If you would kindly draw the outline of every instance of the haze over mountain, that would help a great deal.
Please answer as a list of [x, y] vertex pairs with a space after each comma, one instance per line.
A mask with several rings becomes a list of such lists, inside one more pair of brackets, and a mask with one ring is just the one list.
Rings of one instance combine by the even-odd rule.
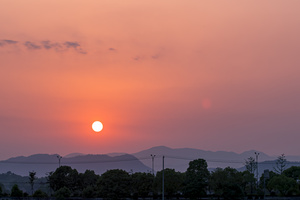
[[68, 154], [62, 157], [66, 158], [69, 158], [79, 156], [85, 155], [87, 154], [77, 153], [70, 153], [72, 154]]
[[[150, 168], [146, 166], [135, 157], [128, 154], [124, 154], [119, 156], [97, 155], [81, 155], [73, 157], [63, 157], [61, 160], [61, 165], [67, 165], [78, 170], [79, 172], [83, 172], [88, 169], [90, 170], [94, 170], [96, 174], [101, 174], [110, 169], [122, 169], [128, 172], [149, 172]], [[29, 171], [33, 171], [37, 172], [36, 176], [41, 177], [46, 176], [50, 171], [55, 171], [59, 164], [58, 160], [57, 155], [41, 154], [37, 154], [26, 157], [22, 156], [8, 159], [0, 162], [0, 173], [5, 173], [9, 171], [19, 175], [26, 176], [28, 175]]]
[[[271, 161], [267, 161], [259, 162], [258, 167], [258, 173], [260, 177], [264, 172], [264, 170], [267, 170], [276, 172], [276, 170], [278, 170], [276, 162], [276, 160], [269, 160]], [[287, 169], [293, 166], [300, 166], [300, 162], [298, 161], [288, 161], [287, 159], [284, 169]], [[240, 168], [237, 168], [237, 170], [242, 171], [246, 170], [246, 167], [244, 166]]]
[[[162, 159], [161, 159], [164, 154], [165, 158], [165, 168], [173, 168], [178, 171], [186, 171], [189, 162], [195, 159], [202, 158], [206, 160], [209, 168], [215, 168], [219, 167], [223, 168], [229, 166], [234, 168], [238, 168], [243, 167], [246, 159], [252, 156], [253, 157], [255, 156], [254, 152], [258, 152], [253, 150], [244, 152], [240, 154], [234, 152], [220, 151], [216, 151], [216, 152], [190, 148], [177, 148], [173, 149], [168, 147], [162, 146], [157, 146], [159, 147], [154, 147], [146, 150], [135, 153], [133, 155], [138, 158], [146, 165], [150, 167], [152, 166], [152, 160], [144, 158], [150, 158], [150, 155], [156, 155], [154, 163], [155, 167], [155, 170], [162, 170]], [[271, 160], [277, 159], [262, 152], [260, 152], [259, 159], [260, 161]]]
[[[189, 148], [171, 148], [163, 146], [157, 146], [132, 154], [132, 155], [124, 153], [112, 153], [104, 155], [96, 155], [76, 153], [68, 154], [61, 159], [61, 165], [67, 165], [77, 169], [79, 172], [83, 172], [88, 169], [93, 170], [98, 174], [101, 174], [107, 170], [112, 169], [122, 169], [128, 172], [152, 172], [152, 154], [154, 157], [154, 170], [158, 171], [162, 170], [162, 158], [164, 155], [164, 160], [165, 168], [171, 168], [183, 172], [187, 170], [189, 162], [195, 159], [202, 158], [206, 160], [208, 164], [208, 168], [211, 170], [218, 167], [224, 168], [229, 166], [240, 170], [244, 170], [245, 160], [250, 157], [255, 157], [255, 150], [246, 151], [240, 154], [232, 152], [220, 151], [215, 152]], [[5, 173], [9, 171], [22, 176], [27, 176], [29, 171], [37, 171], [37, 176], [42, 177], [48, 173], [55, 170], [59, 166], [57, 154], [52, 155], [46, 154], [36, 154], [27, 157], [21, 156], [8, 159], [0, 162], [0, 173]], [[262, 152], [259, 152], [259, 167], [260, 174], [265, 169], [273, 170], [277, 156], [270, 156]], [[287, 165], [299, 165], [300, 156], [286, 156], [287, 160], [291, 162]]]

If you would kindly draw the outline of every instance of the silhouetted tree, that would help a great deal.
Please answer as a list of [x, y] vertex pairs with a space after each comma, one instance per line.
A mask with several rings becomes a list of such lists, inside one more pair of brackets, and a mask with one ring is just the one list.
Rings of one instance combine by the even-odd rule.
[[281, 175], [285, 169], [287, 160], [286, 159], [284, 154], [282, 154], [279, 156], [278, 157], [276, 161], [276, 167], [274, 167], [275, 172]]
[[96, 183], [97, 185], [97, 182], [100, 177], [99, 175], [95, 174], [96, 173], [92, 170], [87, 170], [83, 173], [80, 173], [79, 175], [80, 189], [82, 192], [83, 197], [91, 198], [96, 197], [97, 191], [96, 193], [97, 188]]
[[90, 185], [88, 185], [88, 186], [84, 188], [82, 192], [82, 196], [85, 198], [96, 198], [97, 196], [97, 192], [95, 187]]
[[257, 164], [254, 158], [253, 157], [249, 157], [246, 161], [245, 159], [245, 164], [246, 170], [253, 174], [255, 173], [253, 172], [255, 172], [257, 168]]
[[36, 175], [35, 177], [36, 173], [37, 172], [31, 171], [33, 172], [29, 172], [29, 181], [31, 188], [31, 195], [33, 195], [33, 194], [34, 190], [33, 192], [34, 188], [34, 182], [36, 179]]
[[[245, 164], [246, 170], [254, 176], [254, 174], [257, 169], [257, 163], [253, 157], [249, 157], [245, 162]], [[255, 179], [251, 179], [250, 186], [250, 193], [253, 194], [253, 187], [255, 184]]]
[[141, 197], [145, 197], [149, 196], [149, 192], [150, 194], [153, 190], [153, 187], [154, 175], [150, 173], [146, 173], [138, 172], [131, 175], [131, 187], [132, 193], [135, 199], [136, 198]]
[[189, 166], [186, 172], [186, 185], [185, 190], [184, 192], [187, 197], [192, 198], [196, 198], [206, 196], [207, 187], [210, 174], [207, 168], [207, 164], [206, 160], [202, 159], [198, 159], [190, 162], [189, 161]]
[[114, 170], [109, 170], [102, 174], [97, 184], [99, 192], [101, 197], [113, 199], [125, 198], [130, 196], [131, 180], [129, 173], [123, 170], [117, 169], [112, 169]]
[[218, 168], [211, 173], [210, 183], [210, 187], [213, 191], [215, 195], [219, 197], [223, 197], [225, 199], [239, 199], [244, 196], [241, 183], [243, 182], [243, 176], [242, 172], [239, 172], [235, 169], [228, 167], [224, 169]]
[[[165, 195], [170, 198], [173, 197], [179, 193], [180, 193], [183, 191], [184, 181], [184, 174], [180, 172], [176, 172], [174, 169], [170, 169], [168, 168], [164, 170], [164, 185]], [[162, 190], [162, 171], [158, 171], [155, 178], [154, 183], [154, 187], [157, 192], [161, 192]]]
[[63, 187], [59, 189], [55, 192], [55, 197], [60, 200], [67, 198], [71, 196], [71, 192], [70, 189], [64, 186], [65, 187]]
[[271, 179], [276, 176], [280, 176], [278, 174], [272, 171], [269, 171], [269, 178], [264, 180], [265, 173], [264, 175], [264, 172], [260, 178], [259, 185], [259, 186], [262, 190], [264, 187], [264, 183], [265, 185], [265, 187], [271, 195], [272, 191], [273, 188], [269, 187], [269, 185], [268, 184]]
[[4, 196], [3, 195], [3, 193], [1, 185], [0, 186], [0, 197]]
[[96, 173], [92, 170], [87, 170], [83, 173], [81, 173], [80, 172], [79, 177], [83, 185], [87, 186], [90, 185], [94, 185], [98, 182], [97, 181], [100, 177], [99, 175], [95, 174]]
[[254, 174], [249, 172], [250, 171], [244, 170], [246, 171], [241, 172], [241, 174], [243, 178], [241, 184], [241, 186], [243, 190], [245, 195], [253, 195], [253, 186], [256, 184], [254, 184], [256, 180]]
[[76, 169], [73, 169], [69, 166], [62, 166], [58, 168], [57, 168], [55, 172], [49, 174], [48, 180], [51, 188], [56, 192], [58, 190], [64, 187], [68, 188], [71, 192], [75, 192], [79, 187], [79, 177], [78, 173]]
[[48, 195], [44, 192], [42, 190], [38, 189], [39, 190], [36, 190], [32, 196], [35, 197], [48, 197]]
[[15, 186], [14, 184], [11, 190], [11, 197], [22, 197], [23, 195], [22, 189], [21, 191], [16, 183]]
[[283, 175], [279, 175], [281, 176], [276, 176], [271, 179], [268, 183], [268, 187], [273, 190], [276, 191], [278, 191], [281, 196], [285, 196], [288, 195], [289, 192], [293, 190], [297, 190], [297, 182], [292, 178], [287, 177]]
[[299, 181], [300, 179], [300, 166], [293, 166], [283, 171], [283, 175], [287, 176], [288, 177], [292, 178], [297, 181]]

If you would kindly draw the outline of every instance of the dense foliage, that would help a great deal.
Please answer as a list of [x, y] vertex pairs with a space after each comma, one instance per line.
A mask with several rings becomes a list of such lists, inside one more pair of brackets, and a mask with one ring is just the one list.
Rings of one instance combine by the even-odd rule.
[[[62, 199], [69, 197], [95, 198], [99, 197], [107, 199], [114, 199], [131, 198], [136, 199], [150, 197], [157, 198], [162, 195], [162, 177], [164, 174], [164, 193], [166, 198], [174, 198], [183, 197], [191, 199], [197, 199], [203, 197], [213, 197], [227, 199], [242, 199], [245, 197], [261, 196], [265, 195], [272, 196], [300, 196], [300, 186], [299, 182], [300, 176], [300, 167], [291, 167], [285, 170], [285, 160], [282, 154], [278, 159], [278, 170], [270, 171], [267, 175], [262, 174], [258, 183], [254, 175], [257, 169], [257, 165], [252, 157], [245, 162], [246, 171], [237, 171], [236, 169], [228, 167], [223, 169], [218, 168], [209, 173], [207, 166], [205, 159], [199, 159], [191, 161], [186, 172], [177, 172], [173, 169], [164, 169], [164, 171], [159, 171], [154, 175], [150, 173], [132, 173], [117, 169], [109, 170], [101, 175], [97, 175], [94, 171], [90, 170], [80, 173], [76, 170], [68, 166], [62, 166], [56, 169], [56, 171], [49, 173], [47, 177], [43, 179], [35, 178], [35, 172], [29, 172], [26, 183], [32, 197], [42, 197], [53, 196]], [[25, 191], [16, 184], [12, 185], [8, 192], [6, 186], [0, 183], [0, 196], [23, 197], [29, 196]], [[41, 181], [39, 188], [34, 190], [34, 186], [41, 180], [45, 183], [42, 188]], [[5, 176], [16, 179], [17, 175], [9, 173]], [[20, 180], [24, 181], [24, 176]]]
[[184, 189], [185, 195], [191, 198], [195, 198], [199, 197], [206, 196], [206, 191], [208, 184], [209, 176], [209, 172], [207, 168], [207, 162], [203, 159], [196, 159], [198, 160], [191, 161], [188, 168], [186, 172], [186, 186]]

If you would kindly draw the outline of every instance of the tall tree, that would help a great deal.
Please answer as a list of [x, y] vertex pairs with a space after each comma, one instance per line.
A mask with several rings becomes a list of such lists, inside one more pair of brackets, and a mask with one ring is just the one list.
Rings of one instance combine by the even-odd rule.
[[62, 166], [58, 168], [57, 168], [55, 172], [49, 174], [48, 180], [51, 188], [55, 191], [59, 190], [61, 188], [65, 187], [69, 189], [72, 192], [76, 191], [79, 187], [79, 175], [76, 169], [73, 169], [69, 166]]
[[132, 193], [135, 198], [142, 197], [146, 197], [150, 194], [149, 193], [153, 192], [153, 187], [154, 175], [150, 173], [146, 173], [138, 172], [131, 175], [132, 182], [131, 183], [132, 189]]
[[[249, 157], [245, 162], [245, 166], [247, 171], [251, 174], [253, 174], [253, 176], [255, 176], [254, 174], [257, 169], [257, 163], [253, 157]], [[253, 194], [253, 187], [255, 184], [255, 179], [251, 179], [250, 186], [250, 193]]]
[[[184, 179], [184, 174], [180, 172], [177, 172], [173, 169], [168, 168], [164, 169], [164, 188], [166, 196], [170, 198], [175, 197], [173, 196], [177, 195], [183, 191]], [[163, 191], [162, 190], [162, 171], [158, 171], [155, 178], [154, 182], [154, 186], [157, 192]]]
[[102, 174], [97, 184], [99, 192], [100, 192], [100, 196], [105, 198], [114, 199], [125, 198], [130, 196], [131, 179], [129, 173], [123, 170], [119, 169], [112, 169], [114, 170], [109, 170]]
[[[297, 182], [292, 178], [287, 177], [284, 175], [279, 175], [281, 176], [276, 176], [271, 179], [268, 183], [268, 187], [275, 191], [279, 191], [279, 192], [281, 196], [285, 196], [289, 194], [289, 191], [291, 191], [297, 188]], [[299, 191], [298, 192], [299, 194]]]
[[100, 177], [99, 175], [95, 174], [96, 173], [92, 170], [87, 170], [83, 173], [81, 173], [80, 172], [79, 177], [83, 185], [86, 186], [94, 185], [98, 182], [97, 181]]
[[288, 177], [292, 178], [297, 181], [299, 181], [300, 179], [300, 166], [293, 166], [283, 171], [283, 175], [287, 176]]
[[246, 170], [253, 174], [254, 174], [257, 168], [257, 164], [254, 158], [253, 157], [249, 157], [245, 162], [245, 164]]
[[79, 181], [80, 183], [79, 188], [82, 192], [82, 194], [84, 197], [91, 198], [96, 197], [96, 193], [97, 187], [96, 185], [98, 180], [100, 177], [99, 175], [95, 174], [96, 173], [92, 170], [87, 170], [83, 173], [80, 173], [79, 176]]
[[272, 171], [269, 171], [269, 175], [268, 179], [267, 176], [265, 179], [265, 173], [262, 174], [260, 178], [259, 185], [259, 186], [262, 190], [263, 188], [267, 189], [267, 190], [270, 194], [272, 193], [272, 189], [274, 188], [269, 187], [269, 185], [268, 184], [271, 179], [273, 179], [273, 177], [279, 176], [278, 174]]
[[185, 192], [184, 192], [187, 197], [195, 199], [201, 197], [206, 196], [207, 192], [208, 182], [210, 174], [207, 168], [207, 164], [206, 160], [202, 159], [199, 159], [189, 162], [189, 166], [186, 172], [186, 183]]
[[216, 196], [221, 197], [225, 199], [239, 199], [244, 196], [244, 193], [242, 188], [243, 178], [243, 173], [239, 172], [235, 169], [228, 167], [224, 169], [218, 168], [212, 172], [210, 182], [210, 186]]
[[254, 174], [249, 172], [249, 171], [246, 170], [242, 172], [242, 176], [243, 178], [241, 183], [240, 183], [243, 190], [246, 196], [247, 195], [253, 195], [253, 187], [255, 184], [256, 178], [255, 180]]
[[70, 197], [72, 192], [71, 193], [70, 189], [64, 186], [64, 187], [61, 188], [56, 191], [54, 195], [58, 200], [64, 200], [66, 198]]
[[282, 154], [279, 156], [278, 157], [276, 161], [276, 167], [274, 167], [275, 172], [281, 175], [285, 169], [287, 164], [286, 163], [287, 161], [284, 154]]
[[37, 190], [36, 190], [32, 196], [35, 197], [40, 197], [40, 198], [44, 197], [48, 197], [48, 195], [43, 191], [39, 189]]
[[36, 173], [37, 172], [31, 171], [33, 172], [29, 172], [29, 181], [31, 188], [31, 194], [33, 197], [34, 189], [34, 182], [36, 179], [36, 175], [35, 177]]
[[11, 190], [11, 197], [22, 197], [23, 195], [22, 189], [21, 191], [16, 183], [15, 186], [14, 184]]

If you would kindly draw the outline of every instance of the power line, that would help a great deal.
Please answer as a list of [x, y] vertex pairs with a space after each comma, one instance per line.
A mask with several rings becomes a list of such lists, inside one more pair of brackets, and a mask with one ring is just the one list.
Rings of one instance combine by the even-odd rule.
[[[143, 158], [132, 158], [122, 159], [108, 160], [104, 160], [86, 161], [69, 161], [62, 162], [61, 160], [61, 164], [84, 164], [101, 163], [119, 162], [134, 161], [149, 159], [151, 158], [145, 157]], [[57, 162], [43, 162], [19, 161], [0, 161], [0, 164], [53, 164], [57, 165]]]
[[[111, 159], [96, 160], [90, 161], [86, 160], [80, 161], [61, 161], [61, 164], [90, 164], [105, 163], [126, 162], [135, 161], [148, 160], [152, 159], [151, 157], [147, 156], [143, 157], [131, 157], [133, 158]], [[27, 164], [48, 165], [57, 165], [57, 161], [50, 162], [46, 162], [26, 161], [11, 161], [7, 160], [9, 161], [0, 161], [0, 164]], [[241, 164], [245, 164], [245, 161], [237, 160], [229, 160], [211, 159], [207, 159], [203, 158], [206, 162], [211, 163], [222, 163]], [[197, 159], [201, 158], [201, 157], [196, 158], [175, 156], [170, 155], [166, 155], [165, 158], [175, 159], [191, 161]], [[274, 165], [276, 161], [265, 161], [258, 163], [261, 165]], [[287, 165], [300, 165], [300, 162], [294, 161], [287, 161]], [[164, 156], [160, 155], [156, 155], [156, 158], [161, 158]]]
[[[3, 181], [5, 182], [1, 181], [0, 183], [3, 184], [19, 183], [25, 184], [29, 184], [30, 182], [15, 181], [9, 181], [11, 182]], [[45, 182], [35, 182], [34, 184], [40, 185], [47, 184], [49, 183]]]

